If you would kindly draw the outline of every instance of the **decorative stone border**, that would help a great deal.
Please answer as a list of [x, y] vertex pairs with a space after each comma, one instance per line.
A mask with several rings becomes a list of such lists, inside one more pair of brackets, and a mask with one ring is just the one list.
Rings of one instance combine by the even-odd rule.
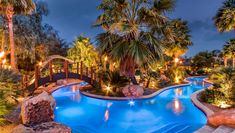
[[148, 99], [152, 98], [161, 93], [164, 91], [174, 88], [181, 87], [189, 85], [190, 84], [179, 84], [181, 85], [177, 85], [166, 87], [155, 92], [149, 95], [147, 95], [135, 98], [125, 97], [114, 97], [104, 96], [93, 94], [91, 94], [87, 92], [81, 91], [80, 93], [83, 95], [93, 98], [108, 100], [131, 100], [129, 99], [135, 100]]
[[196, 92], [191, 95], [191, 100], [196, 107], [200, 109], [200, 110], [206, 114], [207, 118], [215, 113], [213, 112], [215, 111], [213, 111], [201, 103], [198, 99], [199, 94], [205, 90], [200, 90]]
[[207, 77], [205, 76], [190, 76], [192, 77], [188, 77], [184, 79], [184, 82], [186, 82], [185, 84], [175, 85], [163, 88], [149, 95], [147, 95], [135, 98], [125, 97], [114, 97], [104, 96], [93, 94], [89, 94], [91, 93], [81, 91], [80, 93], [83, 95], [93, 98], [108, 100], [130, 100], [130, 99], [134, 100], [149, 99], [154, 97], [165, 91], [173, 88], [182, 87], [190, 85], [191, 82], [187, 80], [188, 78], [201, 77]]

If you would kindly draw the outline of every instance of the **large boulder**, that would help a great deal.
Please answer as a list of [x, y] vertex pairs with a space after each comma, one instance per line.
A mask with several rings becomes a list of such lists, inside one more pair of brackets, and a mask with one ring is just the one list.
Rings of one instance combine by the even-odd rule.
[[209, 124], [217, 127], [218, 126], [223, 125], [235, 127], [235, 109], [227, 109], [229, 110], [225, 110], [217, 112], [211, 116], [209, 116], [208, 121]]
[[54, 110], [56, 103], [53, 97], [46, 92], [44, 92], [35, 97], [30, 97], [25, 99], [22, 104], [21, 108], [21, 112], [22, 120], [23, 124], [28, 125], [33, 125], [45, 122], [49, 122], [54, 120]]
[[70, 128], [58, 123], [54, 122], [47, 122], [45, 123], [40, 124], [33, 126], [31, 126], [27, 127], [21, 124], [22, 125], [19, 125], [12, 130], [12, 133], [71, 133], [71, 129]]
[[143, 96], [144, 92], [144, 91], [143, 87], [142, 87], [138, 85], [129, 85], [125, 86], [122, 90], [123, 94], [127, 97], [136, 97], [134, 98], [138, 97]]

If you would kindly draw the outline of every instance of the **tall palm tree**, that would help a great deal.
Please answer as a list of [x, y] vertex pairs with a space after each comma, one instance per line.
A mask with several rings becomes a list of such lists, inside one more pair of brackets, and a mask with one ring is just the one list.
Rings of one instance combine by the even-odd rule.
[[120, 66], [120, 70], [121, 74], [126, 76], [130, 78], [133, 84], [137, 84], [135, 77], [135, 69], [140, 66], [144, 64], [148, 64], [158, 59], [162, 58], [163, 52], [163, 45], [161, 40], [166, 37], [170, 37], [170, 29], [166, 26], [168, 19], [164, 15], [167, 11], [171, 11], [174, 7], [174, 0], [109, 0], [103, 0], [99, 6], [98, 9], [102, 11], [102, 13], [97, 19], [96, 25], [101, 27], [106, 31], [97, 36], [97, 44], [99, 49], [102, 54], [106, 54], [115, 61], [119, 62]]
[[223, 48], [223, 52], [225, 57], [229, 57], [233, 59], [233, 67], [235, 67], [235, 39], [231, 39], [227, 42], [226, 43]]
[[225, 32], [229, 31], [233, 29], [235, 30], [235, 18], [234, 20], [235, 16], [235, 0], [228, 0], [224, 2], [222, 7], [219, 9], [215, 17], [213, 18], [216, 26], [219, 31], [221, 32]]
[[187, 25], [187, 22], [180, 19], [176, 19], [174, 20], [173, 20], [169, 23], [170, 27], [173, 32], [174, 36], [174, 42], [168, 41], [170, 40], [165, 40], [165, 44], [167, 44], [167, 46], [164, 51], [165, 51], [165, 54], [171, 57], [177, 57], [181, 56], [187, 52], [188, 48], [188, 47], [192, 45], [191, 36], [189, 34], [190, 31]]
[[8, 25], [9, 31], [9, 35], [10, 49], [11, 65], [12, 69], [17, 69], [17, 65], [15, 57], [15, 46], [14, 42], [13, 25], [13, 16], [17, 14], [28, 14], [32, 12], [35, 8], [35, 6], [32, 0], [0, 0], [0, 14], [4, 15], [6, 17]]

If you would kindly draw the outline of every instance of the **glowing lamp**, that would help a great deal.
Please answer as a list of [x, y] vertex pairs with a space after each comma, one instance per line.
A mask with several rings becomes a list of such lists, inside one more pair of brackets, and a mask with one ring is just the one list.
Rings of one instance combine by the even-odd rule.
[[42, 62], [40, 61], [38, 65], [41, 66], [42, 66]]
[[175, 58], [174, 61], [176, 63], [180, 62], [179, 61], [179, 58]]
[[131, 106], [134, 106], [135, 104], [136, 103], [132, 100], [131, 100], [127, 103]]
[[108, 85], [106, 88], [107, 91], [110, 91], [111, 89]]
[[104, 59], [106, 62], [108, 59], [108, 57], [106, 55]]
[[2, 64], [5, 64], [6, 63], [6, 59], [4, 59], [3, 61], [2, 59]]
[[175, 77], [175, 83], [179, 83], [180, 82], [180, 78], [179, 77]]
[[0, 58], [3, 58], [5, 54], [5, 52], [3, 51], [1, 52], [0, 53]]

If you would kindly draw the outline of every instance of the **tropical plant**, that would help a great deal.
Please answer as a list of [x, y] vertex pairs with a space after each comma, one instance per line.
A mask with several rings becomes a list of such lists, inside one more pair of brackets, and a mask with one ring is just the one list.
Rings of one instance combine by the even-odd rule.
[[64, 40], [60, 38], [57, 31], [51, 26], [50, 25], [43, 22], [43, 18], [47, 16], [49, 12], [47, 4], [43, 1], [35, 1], [36, 7], [36, 11], [34, 12], [30, 15], [25, 16], [19, 15], [14, 17], [14, 22], [13, 20], [14, 28], [14, 37], [16, 49], [15, 47], [15, 52], [17, 59], [18, 67], [20, 71], [20, 72], [25, 71], [32, 71], [36, 62], [37, 61], [41, 61], [45, 60], [48, 56], [53, 55], [59, 55], [66, 56], [67, 54], [67, 49], [68, 45]]
[[192, 64], [191, 62], [192, 71], [193, 69], [195, 73], [196, 72], [200, 70], [201, 72], [201, 70], [205, 72], [212, 68], [214, 66], [215, 60], [212, 54], [213, 53], [211, 53], [207, 51], [203, 51], [205, 52], [200, 52], [197, 54], [192, 58]]
[[32, 0], [1, 0], [0, 3], [0, 14], [5, 15], [5, 16], [7, 20], [9, 30], [9, 34], [10, 50], [11, 63], [12, 69], [17, 69], [17, 65], [15, 57], [15, 46], [14, 42], [13, 25], [13, 16], [17, 14], [28, 14], [32, 12], [35, 8], [35, 6]]
[[111, 89], [116, 89], [122, 87], [124, 87], [129, 81], [126, 77], [119, 75], [121, 74], [117, 71], [106, 71], [103, 77], [104, 84], [105, 86], [109, 86], [113, 88]]
[[228, 58], [232, 58], [233, 60], [233, 66], [235, 69], [235, 39], [231, 39], [227, 42], [226, 43], [223, 48], [223, 53], [224, 57]]
[[6, 115], [17, 102], [17, 97], [22, 94], [22, 92], [20, 88], [20, 82], [21, 80], [19, 74], [18, 74], [11, 70], [5, 69], [0, 69], [0, 125], [5, 123], [4, 115]]
[[187, 73], [186, 72], [181, 66], [174, 65], [172, 66], [165, 72], [167, 77], [170, 78], [171, 82], [175, 83], [179, 83], [185, 78]]
[[217, 12], [216, 16], [213, 18], [216, 26], [217, 28], [220, 32], [224, 32], [229, 31], [233, 29], [235, 30], [235, 18], [234, 20], [235, 16], [235, 0], [226, 0], [223, 4], [223, 5]]
[[165, 41], [165, 44], [167, 44], [164, 51], [165, 51], [165, 54], [171, 57], [177, 57], [177, 58], [181, 56], [187, 52], [188, 48], [188, 46], [190, 46], [192, 45], [191, 36], [189, 34], [190, 31], [187, 25], [187, 22], [180, 19], [175, 19], [170, 22], [169, 25], [173, 31], [174, 35], [174, 42], [172, 42], [168, 40]]
[[219, 68], [213, 71], [211, 75], [210, 74], [210, 78], [214, 83], [216, 88], [220, 88], [220, 91], [224, 93], [226, 97], [226, 98], [230, 99], [234, 101], [235, 97], [235, 69], [231, 67], [228, 67], [224, 68]]
[[73, 47], [68, 50], [68, 57], [76, 62], [82, 62], [88, 67], [90, 67], [98, 65], [99, 56], [98, 53], [94, 47], [91, 43], [89, 38], [86, 38], [82, 36], [80, 36], [74, 41], [73, 46]]
[[207, 88], [209, 89], [204, 89], [206, 90], [202, 92], [200, 96], [200, 99], [204, 102], [206, 102], [217, 106], [218, 105], [222, 102], [220, 101], [226, 102], [226, 98], [224, 94], [224, 93], [217, 89], [213, 88]]
[[170, 28], [166, 25], [168, 20], [166, 16], [164, 16], [165, 13], [174, 9], [175, 0], [154, 0], [156, 1], [148, 0], [102, 0], [102, 1], [98, 8], [102, 13], [97, 19], [96, 26], [100, 26], [106, 31], [97, 36], [97, 42], [98, 48], [101, 54], [105, 54], [112, 58], [115, 61], [119, 62], [120, 66], [120, 70], [121, 74], [131, 79], [133, 84], [137, 84], [135, 77], [135, 72], [136, 68], [141, 66], [144, 64], [150, 64], [155, 61], [162, 58], [163, 52], [163, 44], [162, 42], [163, 38], [167, 38], [172, 41], [172, 37]]

